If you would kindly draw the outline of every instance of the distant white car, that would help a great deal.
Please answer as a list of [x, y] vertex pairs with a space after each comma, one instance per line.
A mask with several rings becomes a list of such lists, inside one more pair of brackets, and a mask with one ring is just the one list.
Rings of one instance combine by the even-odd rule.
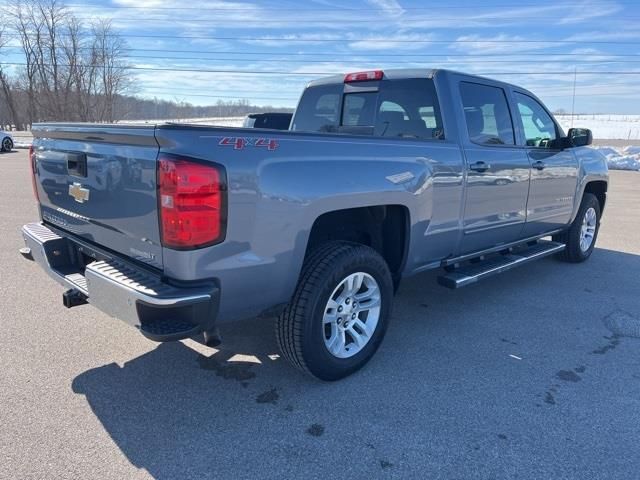
[[0, 130], [0, 151], [5, 152], [10, 152], [13, 148], [14, 146], [14, 142], [13, 138], [10, 133]]

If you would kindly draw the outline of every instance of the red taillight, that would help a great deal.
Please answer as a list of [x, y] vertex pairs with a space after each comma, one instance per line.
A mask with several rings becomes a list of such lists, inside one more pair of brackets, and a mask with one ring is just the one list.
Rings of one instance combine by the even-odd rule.
[[364, 81], [381, 80], [385, 73], [381, 70], [376, 70], [374, 71], [369, 71], [352, 73], [345, 75], [344, 82], [345, 83], [357, 82]]
[[225, 200], [226, 191], [222, 167], [199, 163], [182, 158], [164, 156], [159, 159], [158, 174], [158, 184], [160, 219], [163, 246], [178, 249], [198, 248], [220, 242], [225, 236]]
[[32, 186], [34, 195], [37, 201], [39, 201], [39, 199], [36, 181], [36, 160], [33, 146], [29, 146], [29, 161], [31, 172]]

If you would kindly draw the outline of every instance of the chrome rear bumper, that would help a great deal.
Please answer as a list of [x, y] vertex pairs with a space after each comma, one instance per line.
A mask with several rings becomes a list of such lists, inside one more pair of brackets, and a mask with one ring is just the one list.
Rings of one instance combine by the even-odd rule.
[[[23, 226], [22, 235], [32, 258], [51, 277], [66, 288], [85, 296], [89, 303], [109, 315], [136, 327], [148, 338], [158, 341], [166, 341], [182, 339], [213, 328], [219, 297], [219, 289], [213, 284], [195, 287], [184, 287], [171, 285], [155, 274], [93, 246], [88, 246], [80, 241], [53, 230], [41, 223], [31, 223]], [[89, 251], [97, 259], [84, 265], [80, 261], [79, 253]]]

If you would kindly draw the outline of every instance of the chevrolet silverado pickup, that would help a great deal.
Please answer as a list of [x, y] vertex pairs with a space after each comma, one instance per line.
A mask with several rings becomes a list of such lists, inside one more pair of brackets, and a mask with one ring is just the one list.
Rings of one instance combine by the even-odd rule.
[[439, 285], [455, 289], [551, 254], [567, 262], [582, 262], [592, 255], [606, 199], [608, 172], [604, 156], [588, 147], [593, 137], [588, 129], [572, 129], [566, 134], [536, 95], [515, 85], [446, 70], [405, 69], [354, 73], [312, 81], [304, 90], [288, 131], [167, 124], [135, 126], [45, 123], [34, 126], [30, 166], [41, 220], [23, 226], [24, 256], [35, 261], [64, 288], [63, 301], [67, 307], [88, 303], [112, 316], [124, 320], [154, 341], [172, 341], [203, 334], [206, 344], [219, 343], [218, 324], [251, 317], [276, 318], [276, 337], [282, 353], [295, 367], [322, 380], [336, 380], [357, 371], [375, 354], [387, 330], [394, 295], [402, 278], [440, 268]]

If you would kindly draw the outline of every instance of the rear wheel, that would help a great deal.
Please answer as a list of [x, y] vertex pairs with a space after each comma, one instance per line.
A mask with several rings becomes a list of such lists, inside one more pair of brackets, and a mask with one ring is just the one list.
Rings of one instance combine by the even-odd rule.
[[2, 141], [1, 146], [1, 150], [5, 152], [10, 152], [13, 148], [13, 142], [11, 138], [9, 137], [5, 137]]
[[595, 246], [600, 224], [600, 217], [601, 213], [598, 199], [592, 193], [585, 193], [576, 217], [568, 230], [553, 237], [554, 241], [565, 243], [566, 247], [564, 251], [558, 254], [558, 258], [564, 261], [575, 263], [583, 262], [589, 258]]
[[297, 368], [322, 380], [331, 381], [340, 379], [353, 373], [366, 364], [375, 353], [383, 338], [387, 327], [393, 294], [393, 279], [385, 261], [372, 247], [346, 242], [331, 242], [322, 246], [310, 255], [303, 268], [299, 283], [291, 303], [277, 320], [276, 327], [277, 340], [283, 356]]

